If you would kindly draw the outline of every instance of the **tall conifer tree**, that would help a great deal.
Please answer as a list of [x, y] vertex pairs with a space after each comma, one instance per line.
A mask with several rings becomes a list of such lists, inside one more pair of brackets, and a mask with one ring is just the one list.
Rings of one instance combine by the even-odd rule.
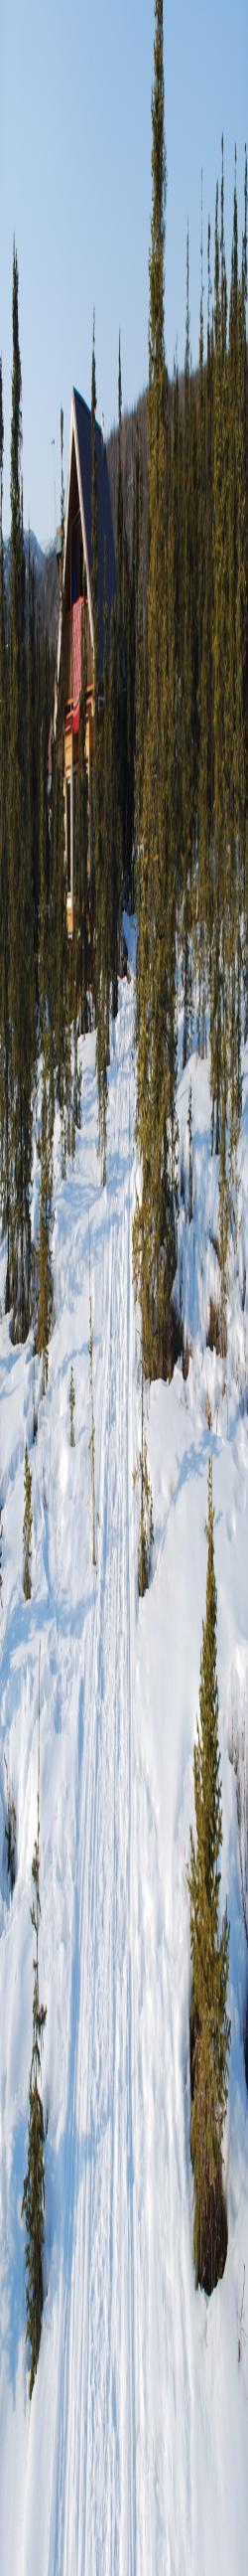
[[86, 752], [87, 651], [85, 609], [83, 601], [82, 622], [82, 683], [79, 716], [78, 769], [77, 786], [77, 856], [76, 879], [74, 886], [73, 975], [74, 987], [74, 1023], [81, 1033], [85, 1033], [88, 1025], [89, 936], [88, 838], [89, 820], [88, 779]]
[[204, 363], [203, 302], [203, 271], [201, 281], [198, 426], [198, 513], [199, 547], [198, 614], [198, 709], [199, 731], [198, 818], [198, 940], [199, 997], [198, 1022], [200, 1052], [205, 1053], [207, 1023], [206, 1019], [209, 984], [211, 973], [212, 904], [213, 764], [212, 680], [212, 620], [213, 606], [212, 523], [213, 467], [213, 341], [211, 308], [210, 225], [208, 231], [208, 288], [207, 355]]
[[32, 1086], [34, 1070], [35, 1040], [34, 938], [32, 873], [27, 810], [26, 777], [27, 740], [26, 723], [25, 573], [21, 467], [22, 430], [21, 415], [21, 369], [19, 343], [17, 255], [14, 245], [13, 264], [13, 361], [12, 384], [10, 595], [9, 618], [9, 748], [8, 781], [10, 1015], [11, 1029], [11, 1156], [12, 1178], [11, 1213], [11, 1291], [13, 1303], [13, 1329], [16, 1337], [24, 1338], [28, 1328], [30, 1312], [31, 1253], [30, 1203], [32, 1144]]
[[116, 595], [116, 635], [118, 716], [117, 739], [118, 769], [117, 810], [117, 848], [116, 859], [118, 883], [118, 914], [120, 909], [124, 885], [126, 844], [125, 825], [126, 779], [127, 670], [126, 665], [124, 628], [124, 593], [125, 537], [122, 459], [122, 388], [121, 365], [121, 343], [119, 335], [118, 372], [118, 460], [117, 483], [117, 572]]
[[191, 948], [192, 926], [192, 885], [194, 806], [194, 630], [193, 607], [193, 517], [196, 513], [197, 497], [193, 477], [193, 394], [191, 374], [189, 294], [189, 238], [187, 233], [186, 333], [184, 393], [184, 468], [183, 491], [183, 667], [182, 710], [182, 840], [183, 942], [183, 995], [184, 1011], [183, 1034], [183, 1061], [185, 1065], [191, 1051], [192, 1035], [192, 957]]
[[[61, 1116], [61, 1137], [62, 1169], [65, 1176], [67, 1143], [70, 1139], [71, 1083], [70, 984], [67, 928], [67, 899], [65, 853], [64, 796], [63, 668], [63, 596], [62, 592], [61, 611], [61, 647], [59, 688], [54, 756], [52, 804], [51, 923], [52, 958], [51, 999], [53, 1019], [53, 1039], [57, 1097]], [[64, 541], [63, 417], [63, 411], [61, 407], [61, 552], [63, 565]]]
[[109, 825], [110, 836], [109, 847], [110, 871], [110, 955], [112, 1015], [116, 1019], [118, 1008], [119, 917], [119, 895], [120, 873], [119, 861], [120, 847], [118, 787], [118, 677], [117, 654], [117, 618], [116, 597], [112, 601], [110, 638], [109, 693]]
[[0, 359], [0, 1082], [1, 1210], [3, 1229], [7, 1236], [7, 1259], [5, 1301], [7, 1311], [10, 1303], [10, 1216], [11, 1194], [10, 1149], [10, 1035], [9, 1004], [9, 870], [7, 824], [7, 753], [8, 731], [8, 669], [2, 516], [4, 435], [2, 385], [2, 365]]
[[133, 579], [135, 643], [134, 704], [134, 823], [136, 858], [136, 875], [135, 898], [137, 902], [139, 888], [140, 860], [143, 814], [144, 753], [145, 709], [145, 657], [143, 547], [143, 492], [141, 442], [138, 433], [136, 447], [135, 472], [135, 496], [133, 542]]
[[150, 1374], [165, 1373], [171, 1370], [173, 1354], [173, 1324], [171, 1296], [175, 1266], [174, 1120], [171, 1116], [171, 1033], [175, 1012], [175, 990], [169, 990], [168, 949], [168, 921], [170, 909], [168, 802], [168, 596], [166, 553], [168, 491], [168, 411], [164, 340], [164, 258], [166, 170], [164, 129], [163, 0], [155, 0], [154, 77], [152, 100], [152, 216], [149, 273], [150, 288], [148, 434], [149, 542], [148, 603], [148, 697], [145, 752], [143, 826], [140, 877], [139, 1016], [138, 1028], [138, 1130], [142, 1169], [142, 1203], [134, 1227], [134, 1261], [141, 1288], [144, 1367]]
[[43, 1380], [46, 1388], [48, 1373], [48, 1345], [51, 1327], [52, 1311], [52, 1274], [51, 1251], [52, 1195], [53, 1168], [52, 1162], [53, 1118], [54, 1102], [51, 1075], [51, 1048], [47, 999], [48, 963], [48, 929], [46, 863], [46, 834], [47, 812], [46, 775], [46, 746], [45, 725], [43, 713], [40, 735], [40, 798], [39, 870], [40, 892], [40, 928], [39, 951], [41, 1068], [41, 1148], [38, 1259], [38, 1310], [37, 1345], [43, 1359]]

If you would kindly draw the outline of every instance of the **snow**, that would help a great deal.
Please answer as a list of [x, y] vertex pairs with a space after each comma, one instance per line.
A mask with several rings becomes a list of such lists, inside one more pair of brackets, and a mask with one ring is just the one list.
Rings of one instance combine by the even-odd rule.
[[[137, 1593], [138, 1494], [132, 1480], [140, 1439], [139, 1330], [132, 1285], [132, 1221], [136, 1189], [134, 1021], [135, 932], [125, 919], [131, 980], [121, 983], [109, 1074], [107, 1185], [100, 1187], [94, 1036], [82, 1040], [82, 1126], [66, 1182], [61, 1180], [59, 1120], [55, 1132], [53, 1253], [54, 1313], [46, 1397], [31, 1334], [24, 1349], [13, 1350], [4, 1310], [4, 1259], [2, 1254], [0, 1331], [2, 1556], [0, 1798], [1, 2213], [0, 2218], [0, 2576], [6, 2576], [134, 2576], [216, 2576], [247, 2576], [248, 2287], [248, 2113], [243, 2044], [248, 1966], [242, 1904], [241, 1861], [245, 1869], [248, 1702], [247, 1546], [248, 1467], [248, 1049], [244, 1058], [237, 1248], [230, 1258], [227, 1363], [206, 1346], [210, 1296], [218, 1298], [218, 1163], [211, 1159], [208, 1067], [194, 1055], [178, 1081], [179, 1169], [184, 1165], [184, 1194], [179, 1203], [178, 1292], [181, 1285], [190, 1358], [187, 1378], [178, 1362], [171, 1386], [154, 1385], [145, 1400], [147, 1446], [153, 1498], [154, 1542], [149, 1590], [141, 1603]], [[189, 2059], [190, 1958], [187, 1871], [193, 1804], [193, 1754], [206, 1583], [207, 1468], [211, 1448], [213, 1460], [223, 1834], [221, 1896], [230, 1917], [231, 2059], [225, 2146], [228, 2246], [225, 2274], [210, 2302], [194, 2285]], [[47, 2008], [42, 2073], [46, 2142], [45, 2297], [38, 2371], [30, 2409], [25, 2334], [25, 2249], [21, 2205], [26, 2159], [32, 2011], [31, 1865], [36, 1826], [39, 1644], [41, 1648], [41, 1880], [40, 1991]], [[89, 1343], [89, 1226], [91, 1258], [96, 1479], [97, 1569], [92, 1566]], [[27, 1605], [21, 1584], [25, 1440], [32, 1472], [32, 1595]], [[17, 1875], [12, 1901], [6, 1873], [6, 1755], [17, 1812]], [[188, 1217], [188, 1100], [192, 1081], [193, 1217]], [[70, 1447], [69, 1384], [72, 1363], [75, 1389], [75, 1450]], [[33, 1203], [37, 1225], [39, 1162], [35, 1153]], [[241, 1788], [241, 1856], [237, 1800]]]

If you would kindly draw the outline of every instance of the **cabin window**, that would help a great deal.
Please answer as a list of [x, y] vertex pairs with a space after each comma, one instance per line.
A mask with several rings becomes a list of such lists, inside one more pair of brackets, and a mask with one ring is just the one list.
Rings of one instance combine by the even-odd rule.
[[67, 893], [71, 894], [71, 782], [69, 777], [66, 781], [66, 858], [67, 880]]
[[74, 770], [73, 785], [73, 884], [75, 887], [77, 860], [77, 775]]

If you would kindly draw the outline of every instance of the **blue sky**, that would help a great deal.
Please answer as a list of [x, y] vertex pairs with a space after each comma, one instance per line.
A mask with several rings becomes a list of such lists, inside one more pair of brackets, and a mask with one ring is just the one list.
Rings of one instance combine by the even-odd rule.
[[[0, 348], [2, 352], [5, 438], [4, 527], [9, 528], [9, 454], [12, 348], [12, 252], [15, 233], [19, 271], [19, 301], [22, 384], [24, 517], [43, 543], [54, 534], [55, 505], [59, 517], [60, 471], [60, 407], [63, 403], [66, 471], [71, 391], [73, 380], [90, 402], [93, 305], [96, 330], [97, 409], [109, 429], [117, 411], [118, 335], [121, 328], [123, 403], [130, 406], [148, 379], [148, 263], [151, 199], [151, 95], [154, 21], [153, 0], [90, 0], [75, 0], [71, 12], [63, 0], [10, 0], [3, 0], [1, 43], [0, 286]], [[213, 235], [216, 179], [220, 170], [222, 128], [224, 133], [227, 257], [230, 261], [235, 140], [238, 158], [238, 201], [241, 228], [248, 89], [248, 0], [186, 0], [166, 0], [164, 17], [165, 113], [167, 164], [165, 303], [166, 352], [170, 369], [177, 339], [179, 362], [183, 362], [185, 329], [186, 235], [189, 220], [191, 345], [193, 360], [197, 358], [200, 284], [201, 176], [203, 168], [203, 220], [206, 251], [208, 211]]]

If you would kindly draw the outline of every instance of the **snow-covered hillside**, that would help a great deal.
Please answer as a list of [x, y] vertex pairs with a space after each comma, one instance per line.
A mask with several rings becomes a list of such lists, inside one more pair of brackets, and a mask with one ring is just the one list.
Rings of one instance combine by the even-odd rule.
[[[130, 981], [121, 983], [109, 1078], [107, 1187], [99, 1187], [94, 1036], [82, 1041], [82, 1124], [74, 1166], [61, 1181], [59, 1121], [55, 1139], [53, 1260], [54, 1310], [47, 1395], [40, 1398], [40, 1368], [31, 1343], [14, 1351], [3, 1311], [0, 1327], [0, 1495], [3, 1511], [1, 1630], [0, 1845], [1, 2214], [0, 2227], [0, 2576], [165, 2576], [247, 2576], [248, 2303], [248, 2110], [243, 2045], [248, 1962], [243, 1921], [236, 1777], [246, 1798], [248, 1724], [248, 1049], [244, 1066], [237, 1253], [231, 1258], [227, 1363], [205, 1346], [210, 1301], [218, 1295], [218, 1166], [211, 1162], [208, 1073], [195, 1054], [178, 1084], [180, 1160], [184, 1175], [179, 1221], [179, 1276], [189, 1351], [188, 1375], [177, 1365], [171, 1387], [155, 1384], [146, 1403], [146, 1431], [153, 1498], [154, 1542], [149, 1592], [137, 1602], [138, 1493], [133, 1481], [140, 1431], [139, 1333], [132, 1288], [132, 1219], [135, 1195], [134, 936], [129, 925]], [[193, 2197], [190, 2152], [189, 2008], [190, 1966], [187, 1866], [193, 1805], [193, 1752], [206, 1581], [207, 1466], [213, 1455], [223, 1833], [222, 1894], [230, 1915], [230, 2008], [232, 2030], [226, 2148], [228, 2250], [225, 2274], [210, 2302], [194, 2285], [192, 2250]], [[27, 2151], [28, 2095], [32, 2032], [31, 1866], [36, 1826], [39, 1644], [41, 1648], [41, 1883], [40, 1990], [47, 2009], [42, 2074], [46, 2140], [45, 2298], [38, 2370], [30, 2406], [25, 2338], [25, 2240], [21, 2206]], [[98, 1568], [92, 1566], [89, 1349], [89, 1223], [91, 1244]], [[32, 1599], [25, 1603], [22, 1582], [22, 1538], [25, 1440], [32, 1472]], [[6, 1755], [17, 1815], [17, 1874], [12, 1901], [6, 1873]], [[193, 1108], [193, 1217], [187, 1215], [189, 1080]], [[72, 1362], [75, 1382], [75, 1450], [70, 1447], [69, 1383]], [[39, 1159], [34, 1168], [33, 1226], [37, 1227]]]

